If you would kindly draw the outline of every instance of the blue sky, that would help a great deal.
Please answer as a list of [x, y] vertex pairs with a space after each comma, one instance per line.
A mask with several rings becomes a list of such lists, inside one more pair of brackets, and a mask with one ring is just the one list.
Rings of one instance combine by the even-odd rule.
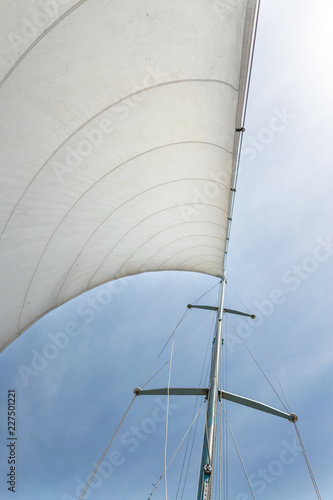
[[[330, 23], [333, 9], [329, 1], [308, 2], [263, 0], [261, 10], [241, 163], [227, 264], [227, 307], [243, 308], [237, 296], [257, 315], [260, 328], [292, 408], [299, 416], [299, 428], [323, 498], [333, 498], [331, 471], [333, 448], [331, 433], [333, 357], [331, 326], [333, 261], [332, 194], [331, 86], [333, 82], [328, 53], [332, 43]], [[1, 390], [0, 399], [0, 427], [2, 437], [6, 432], [7, 390], [15, 388], [17, 397], [17, 500], [69, 500], [78, 496], [76, 490], [88, 477], [132, 398], [132, 389], [140, 384], [189, 302], [193, 301], [218, 282], [216, 278], [188, 273], [168, 272], [143, 275], [124, 279], [114, 284], [108, 295], [96, 289], [49, 314], [26, 332], [0, 355]], [[293, 426], [287, 421], [229, 403], [228, 416], [258, 499], [300, 498], [310, 500], [316, 498], [303, 458], [296, 443]], [[85, 497], [93, 499], [146, 499], [163, 470], [165, 402], [163, 398], [143, 397], [136, 400], [92, 489]], [[274, 376], [255, 330], [246, 320], [231, 316], [224, 324], [224, 389], [280, 407], [280, 403], [235, 333], [236, 327], [276, 387]], [[212, 319], [173, 361], [172, 385], [197, 386], [212, 328]], [[172, 454], [191, 421], [194, 398], [171, 400], [168, 457]], [[251, 496], [232, 442], [228, 435], [229, 499], [246, 500]], [[193, 311], [177, 332], [175, 348], [180, 347], [210, 315], [207, 311]], [[1, 499], [13, 498], [5, 484], [8, 450], [2, 441], [0, 453]], [[175, 498], [182, 461], [180, 454], [168, 471], [169, 496]], [[190, 467], [189, 482], [183, 499], [194, 498], [198, 464], [194, 459]], [[166, 368], [151, 382], [152, 387], [166, 386], [168, 372]], [[203, 421], [201, 417], [193, 456], [200, 456]], [[216, 287], [202, 302], [216, 304]], [[165, 498], [162, 482], [152, 498]], [[162, 361], [170, 354], [169, 345]]]

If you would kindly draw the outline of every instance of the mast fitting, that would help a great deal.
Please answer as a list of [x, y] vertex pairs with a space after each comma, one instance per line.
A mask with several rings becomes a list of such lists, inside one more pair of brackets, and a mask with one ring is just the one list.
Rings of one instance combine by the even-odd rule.
[[226, 313], [229, 313], [238, 315], [250, 317], [250, 318], [255, 319], [255, 314], [246, 313], [238, 311], [231, 309], [225, 308], [222, 310]]
[[210, 464], [206, 464], [204, 468], [204, 472], [207, 474], [211, 474], [212, 472], [212, 466]]
[[218, 311], [218, 307], [212, 306], [196, 305], [188, 304], [187, 307], [188, 309], [192, 309], [192, 308], [208, 310], [216, 311], [216, 312]]

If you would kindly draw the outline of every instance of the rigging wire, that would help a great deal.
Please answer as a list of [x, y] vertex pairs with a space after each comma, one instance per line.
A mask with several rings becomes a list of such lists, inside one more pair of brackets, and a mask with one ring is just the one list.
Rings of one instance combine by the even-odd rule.
[[[273, 362], [267, 348], [260, 331], [259, 327], [258, 327], [255, 323], [254, 326], [257, 332], [263, 346], [272, 369], [274, 373], [279, 386], [283, 395], [285, 399], [286, 404], [289, 412], [291, 412], [291, 409], [288, 400], [284, 391]], [[247, 306], [232, 288], [230, 285], [229, 286], [231, 290], [244, 307], [249, 314], [250, 312]]]
[[[318, 486], [307, 455], [305, 448], [298, 429], [296, 422], [293, 422], [299, 443], [301, 447], [302, 451], [308, 470], [310, 476], [316, 493], [318, 499], [321, 500], [321, 498]], [[269, 360], [272, 368], [275, 374], [276, 378], [286, 402], [288, 409], [289, 413], [291, 413], [291, 408], [279, 378], [265, 344], [258, 327], [257, 328], [258, 334], [261, 340]]]
[[[278, 375], [272, 360], [265, 343], [261, 334], [259, 328], [255, 323], [254, 326], [257, 332], [263, 346], [272, 369], [275, 375], [278, 384], [285, 400], [286, 404], [286, 407], [284, 404], [284, 408], [288, 411], [291, 412], [291, 408], [288, 401], [287, 397], [285, 393]], [[236, 293], [229, 285], [230, 288], [234, 294], [244, 307], [248, 313], [250, 313], [249, 309], [239, 296]]]
[[284, 391], [281, 383], [276, 370], [274, 366], [273, 362], [270, 356], [267, 348], [261, 334], [258, 326], [256, 326], [256, 330], [264, 348], [268, 358], [271, 366], [273, 370], [279, 386], [284, 397], [286, 402], [287, 408], [288, 406], [288, 411], [291, 412], [291, 408], [289, 404], [288, 400]]
[[[190, 430], [200, 413], [205, 403], [205, 398], [197, 413], [191, 423], [189, 427], [183, 437], [178, 446], [167, 465], [166, 469], [168, 469], [175, 456]], [[165, 469], [162, 474], [158, 480], [148, 498], [148, 500], [150, 500], [159, 483], [162, 479], [165, 473]]]
[[248, 313], [250, 313], [250, 311], [247, 306], [243, 301], [241, 298], [236, 292], [230, 284], [229, 282], [227, 283], [228, 287], [235, 296], [241, 303]]
[[[140, 387], [144, 387], [151, 381], [153, 377], [146, 382], [145, 385], [143, 385], [149, 374], [164, 351], [168, 344], [172, 338], [175, 332], [188, 315], [192, 312], [192, 309], [186, 309], [181, 318], [177, 324], [160, 352], [155, 360], [153, 364], [142, 381], [140, 385]], [[219, 282], [205, 292], [198, 298], [194, 301], [193, 300], [193, 304], [195, 304], [211, 291], [220, 284], [220, 280]], [[193, 338], [194, 334], [193, 336], [189, 339]], [[158, 373], [159, 372], [157, 372], [154, 376]]]
[[226, 434], [227, 436], [226, 428], [226, 424], [224, 418], [222, 421], [223, 430], [222, 434], [224, 439], [223, 454], [223, 500], [227, 500], [227, 466], [226, 468], [227, 462], [226, 458], [227, 456], [227, 447]]
[[198, 419], [194, 428], [194, 433], [191, 447], [187, 464], [187, 468], [186, 470], [184, 482], [182, 492], [181, 500], [183, 500], [185, 489], [187, 481], [188, 474], [189, 470], [190, 462], [191, 461], [194, 447], [195, 440], [197, 432], [199, 421], [199, 419]]
[[90, 485], [95, 475], [111, 445], [127, 415], [136, 397], [136, 395], [135, 395], [130, 403], [121, 420], [117, 427], [108, 444], [100, 458], [94, 469], [85, 486], [82, 491], [78, 500], [82, 500]]
[[[212, 324], [210, 334], [209, 334], [205, 353], [201, 372], [198, 386], [201, 387], [202, 381], [204, 376], [204, 372], [207, 360], [209, 345], [210, 347], [213, 332], [214, 328], [214, 324]], [[193, 448], [199, 421], [198, 419], [194, 428], [194, 433], [191, 447], [187, 463], [187, 467], [185, 475], [183, 487], [182, 492], [181, 499], [183, 499], [184, 492], [186, 484], [189, 467], [192, 456]], [[184, 469], [192, 432], [191, 428], [188, 438], [184, 455], [180, 476], [176, 496], [176, 500], [178, 499], [178, 494], [179, 492]], [[193, 419], [196, 411], [197, 405], [199, 401], [199, 396], [196, 396], [195, 403], [193, 411], [192, 418]]]
[[197, 299], [192, 303], [195, 304], [211, 291], [223, 282], [221, 280], [218, 282], [212, 287], [203, 294]]
[[[228, 497], [228, 482], [229, 478], [228, 471], [228, 434], [226, 426], [225, 429], [225, 499], [229, 498]], [[228, 322], [226, 322], [226, 338], [225, 342], [226, 346], [225, 350], [226, 354], [225, 359], [225, 385], [227, 391], [228, 389], [228, 356], [227, 357], [228, 349]], [[224, 406], [225, 408], [226, 414], [228, 414], [228, 402], [226, 401]]]
[[149, 374], [151, 372], [157, 361], [160, 357], [164, 351], [171, 339], [172, 339], [175, 332], [180, 325], [191, 311], [192, 310], [186, 310], [179, 321], [171, 334], [160, 352], [155, 360], [153, 364], [142, 381], [140, 385], [140, 387], [145, 387], [151, 379], [144, 385], [143, 385]]
[[302, 440], [297, 426], [295, 421], [294, 425], [299, 442], [302, 449], [303, 455], [305, 459], [308, 470], [318, 499], [321, 500], [321, 497], [318, 486], [316, 482], [315, 477], [313, 472]]
[[248, 483], [253, 499], [256, 500], [255, 497], [249, 478], [245, 468], [244, 462], [243, 461], [238, 447], [233, 433], [228, 419], [222, 402], [221, 400], [221, 405], [223, 410], [226, 421], [231, 435], [235, 446], [237, 451], [238, 456], [240, 460], [242, 467]]
[[[207, 419], [205, 419], [205, 433], [207, 444], [208, 442], [208, 432], [207, 423]], [[211, 463], [211, 459], [209, 447], [207, 445], [207, 454], [208, 456], [207, 463], [211, 464], [209, 463]]]
[[171, 372], [172, 364], [172, 360], [174, 347], [175, 335], [175, 330], [174, 329], [173, 336], [171, 350], [169, 362], [169, 372], [168, 376], [167, 395], [166, 421], [165, 428], [165, 434], [164, 457], [164, 476], [165, 496], [165, 500], [167, 500], [167, 477], [166, 473], [167, 467], [167, 447], [168, 429], [169, 413], [170, 391]]
[[[198, 419], [195, 428], [195, 433], [193, 437], [191, 449], [190, 453], [190, 457], [188, 462], [183, 489], [182, 494], [181, 500], [183, 499], [185, 489], [185, 485], [187, 478], [189, 470], [190, 460], [192, 456], [194, 446], [195, 438], [198, 427], [199, 420]], [[211, 331], [210, 336], [208, 340], [206, 351], [206, 357], [207, 355], [210, 344], [211, 346], [213, 332], [214, 330], [214, 326], [213, 324]], [[206, 369], [206, 373], [204, 378], [205, 384], [203, 385], [207, 386], [208, 385], [209, 373], [209, 363], [207, 363]], [[202, 449], [200, 454], [201, 456], [202, 454]], [[204, 365], [203, 367], [203, 372], [204, 370]], [[202, 445], [203, 447], [203, 442]]]
[[230, 318], [228, 318], [233, 328], [240, 339], [251, 356], [261, 372], [271, 387], [278, 398], [285, 409], [287, 411], [289, 411], [287, 407], [279, 395], [267, 376], [264, 372], [260, 365], [251, 351], [242, 337], [241, 337], [232, 321]]
[[[194, 338], [212, 318], [213, 317], [215, 316], [215, 311], [192, 335], [173, 355], [172, 359]], [[147, 386], [149, 382], [155, 378], [160, 371], [168, 364], [170, 360], [169, 360], [164, 363], [164, 364], [142, 387], [143, 388]]]
[[[205, 384], [207, 387], [209, 382], [210, 376], [210, 365], [208, 362], [207, 365], [205, 377]], [[202, 442], [200, 456], [202, 456], [203, 449], [204, 443], [204, 439], [202, 439]], [[199, 493], [199, 482], [198, 480], [197, 485], [196, 497], [198, 497]], [[204, 486], [203, 481], [201, 485], [201, 489], [200, 493], [202, 497], [202, 494]], [[192, 443], [192, 447], [193, 449], [194, 442]], [[215, 332], [215, 329], [214, 330]]]
[[[321, 500], [321, 498], [318, 486], [316, 482], [315, 477], [313, 472], [302, 440], [297, 426], [295, 421], [293, 422], [299, 443], [301, 447], [302, 451], [308, 470], [310, 476], [318, 499]], [[265, 350], [269, 360], [272, 368], [275, 374], [276, 378], [281, 390], [286, 402], [288, 409], [289, 413], [291, 413], [291, 408], [279, 378], [273, 363], [260, 332], [258, 327], [256, 327], [257, 331]]]
[[[223, 446], [223, 496], [224, 500], [228, 499], [228, 435], [225, 421], [222, 417], [222, 409], [220, 409], [221, 413], [222, 424]], [[228, 320], [225, 324], [224, 348], [222, 351], [224, 362], [223, 364], [221, 359], [222, 366], [221, 367], [221, 377], [223, 373], [223, 378], [225, 390], [228, 390]], [[226, 400], [224, 407], [227, 415], [228, 404]], [[220, 384], [220, 388], [222, 391], [222, 380]], [[228, 319], [227, 315], [225, 319]]]
[[[191, 311], [187, 309], [182, 316], [150, 369], [143, 380], [141, 384], [141, 387], [161, 355], [172, 338], [172, 346], [170, 359], [168, 361], [154, 376], [150, 378], [143, 387], [149, 383], [166, 364], [170, 363], [167, 396], [168, 397], [167, 402], [166, 429], [164, 456], [164, 471], [159, 481], [165, 476], [165, 498], [167, 499], [166, 471], [178, 450], [201, 410], [205, 401], [204, 401], [177, 449], [168, 464], [166, 464], [167, 433], [168, 427], [169, 394], [171, 374], [172, 359], [203, 327], [215, 314], [211, 315], [205, 322], [188, 340], [174, 355], [173, 353], [175, 332], [186, 317]], [[137, 395], [135, 395], [129, 405], [108, 444], [95, 467], [85, 486], [82, 491], [78, 500], [82, 500], [86, 493], [100, 466], [105, 456], [119, 431]], [[196, 304], [199, 300], [216, 287], [220, 283], [217, 283], [192, 303]]]
[[[222, 414], [221, 407], [219, 407], [219, 490], [219, 500], [221, 500], [221, 495], [222, 475]], [[220, 356], [220, 390], [222, 390], [222, 356]]]
[[[321, 497], [318, 486], [307, 455], [305, 448], [298, 429], [296, 422], [293, 422], [299, 443], [301, 447], [302, 451], [308, 470], [310, 476], [318, 499], [321, 500]], [[285, 409], [291, 413], [291, 408], [289, 402], [285, 393], [278, 375], [272, 360], [265, 343], [261, 334], [258, 326], [255, 325], [256, 330], [264, 348], [267, 356], [269, 360], [271, 366], [273, 370], [279, 386], [284, 397], [286, 402], [287, 408], [284, 404]], [[229, 285], [230, 288], [238, 299], [242, 304], [248, 312], [250, 312], [246, 305], [236, 293]], [[282, 402], [280, 398], [278, 399]]]

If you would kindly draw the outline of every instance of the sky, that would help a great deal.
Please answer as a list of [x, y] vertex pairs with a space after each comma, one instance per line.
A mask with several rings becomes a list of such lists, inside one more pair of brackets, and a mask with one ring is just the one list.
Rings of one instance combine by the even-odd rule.
[[[332, 317], [333, 235], [331, 224], [333, 197], [331, 118], [332, 113], [330, 49], [333, 45], [331, 26], [333, 7], [330, 1], [262, 0], [229, 249], [227, 263], [226, 307], [253, 312], [292, 409], [299, 417], [298, 426], [323, 499], [333, 498], [331, 469], [333, 446], [331, 429], [333, 362]], [[160, 272], [125, 278], [114, 283], [109, 300], [103, 300], [102, 288], [95, 289], [45, 316], [0, 354], [0, 427], [2, 437], [7, 431], [7, 390], [16, 390], [17, 457], [16, 500], [70, 500], [77, 498], [133, 397], [133, 389], [139, 386], [186, 309], [187, 305], [215, 286], [200, 302], [211, 305], [217, 304], [218, 278], [193, 273]], [[226, 407], [231, 426], [257, 498], [274, 500], [285, 498], [316, 499], [315, 493], [292, 426], [288, 421], [229, 403]], [[143, 396], [136, 399], [85, 499], [147, 499], [164, 468], [165, 398]], [[279, 393], [279, 388], [253, 322], [232, 316], [224, 319], [223, 389], [284, 409], [244, 346], [236, 331], [246, 343]], [[192, 311], [176, 331], [174, 350], [178, 349], [207, 321], [205, 325], [173, 360], [171, 386], [197, 386], [206, 384], [208, 360], [204, 361], [212, 337], [213, 319], [208, 311]], [[195, 397], [171, 399], [167, 459], [172, 456], [192, 420]], [[229, 456], [227, 464], [229, 500], [249, 500], [251, 495], [231, 438], [222, 427]], [[200, 414], [184, 498], [193, 498], [195, 494], [203, 428], [204, 407]], [[185, 443], [167, 472], [169, 498], [176, 498]], [[2, 440], [0, 452], [0, 495], [4, 500], [14, 497], [5, 484], [9, 449]], [[168, 379], [168, 368], [164, 368], [148, 387], [166, 387]], [[155, 366], [162, 366], [170, 355], [170, 342]], [[151, 498], [165, 499], [163, 480]]]

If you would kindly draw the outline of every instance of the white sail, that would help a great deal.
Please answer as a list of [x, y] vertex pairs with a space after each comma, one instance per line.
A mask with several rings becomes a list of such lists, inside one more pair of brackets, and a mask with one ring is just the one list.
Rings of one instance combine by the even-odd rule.
[[7, 345], [45, 313], [87, 290], [119, 277], [155, 270], [185, 270], [220, 275], [223, 267], [239, 140], [247, 72], [256, 0], [228, 2], [217, 9], [213, 1], [183, 0], [177, 2], [148, 0], [85, 1], [45, 4], [44, 14], [36, 11], [34, 2], [21, 1], [4, 3], [1, 19], [1, 136], [4, 145], [1, 162], [1, 326], [1, 349]]

